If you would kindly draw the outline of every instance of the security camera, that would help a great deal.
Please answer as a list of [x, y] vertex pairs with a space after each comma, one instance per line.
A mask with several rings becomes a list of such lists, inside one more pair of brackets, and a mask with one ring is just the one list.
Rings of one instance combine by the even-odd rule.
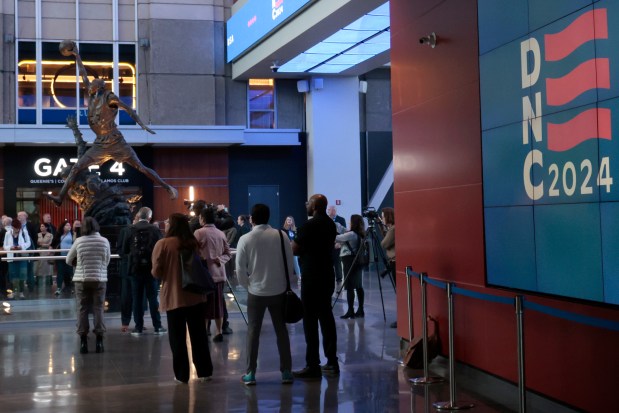
[[277, 73], [280, 67], [280, 66], [274, 63], [274, 64], [271, 65], [270, 68], [272, 72]]

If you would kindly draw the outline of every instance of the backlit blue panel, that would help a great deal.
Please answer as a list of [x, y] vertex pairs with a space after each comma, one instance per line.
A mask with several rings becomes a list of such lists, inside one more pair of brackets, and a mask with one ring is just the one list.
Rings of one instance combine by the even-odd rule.
[[230, 62], [267, 35], [270, 32], [293, 15], [301, 8], [312, 0], [273, 0], [269, 1], [259, 0], [248, 0], [243, 7], [226, 22], [227, 54], [227, 62]]
[[478, 0], [483, 167], [487, 278], [489, 284], [619, 305], [619, 163], [619, 9], [617, 0], [522, 0]]

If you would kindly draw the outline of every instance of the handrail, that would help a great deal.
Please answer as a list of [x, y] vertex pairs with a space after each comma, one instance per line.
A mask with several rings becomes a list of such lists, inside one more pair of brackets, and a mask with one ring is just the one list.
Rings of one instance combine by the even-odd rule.
[[[5, 261], [9, 262], [14, 261], [31, 261], [62, 260], [66, 260], [66, 256], [58, 255], [52, 256], [39, 256], [17, 257], [1, 257], [0, 261]], [[111, 254], [110, 257], [112, 259], [116, 259], [120, 258], [120, 255], [116, 254]]]

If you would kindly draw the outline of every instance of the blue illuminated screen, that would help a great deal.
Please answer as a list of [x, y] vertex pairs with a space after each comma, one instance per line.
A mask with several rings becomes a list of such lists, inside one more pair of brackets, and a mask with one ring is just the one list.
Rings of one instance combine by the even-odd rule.
[[487, 279], [488, 284], [548, 294], [619, 305], [619, 180], [619, 138], [619, 2], [608, 0], [522, 0], [478, 0], [482, 133], [483, 181]]

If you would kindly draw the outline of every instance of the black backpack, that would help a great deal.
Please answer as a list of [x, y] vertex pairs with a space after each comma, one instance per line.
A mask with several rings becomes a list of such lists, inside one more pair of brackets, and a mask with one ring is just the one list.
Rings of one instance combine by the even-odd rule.
[[131, 234], [130, 256], [131, 268], [133, 274], [138, 275], [150, 274], [152, 267], [151, 257], [153, 248], [156, 241], [150, 228], [137, 229], [133, 227]]

